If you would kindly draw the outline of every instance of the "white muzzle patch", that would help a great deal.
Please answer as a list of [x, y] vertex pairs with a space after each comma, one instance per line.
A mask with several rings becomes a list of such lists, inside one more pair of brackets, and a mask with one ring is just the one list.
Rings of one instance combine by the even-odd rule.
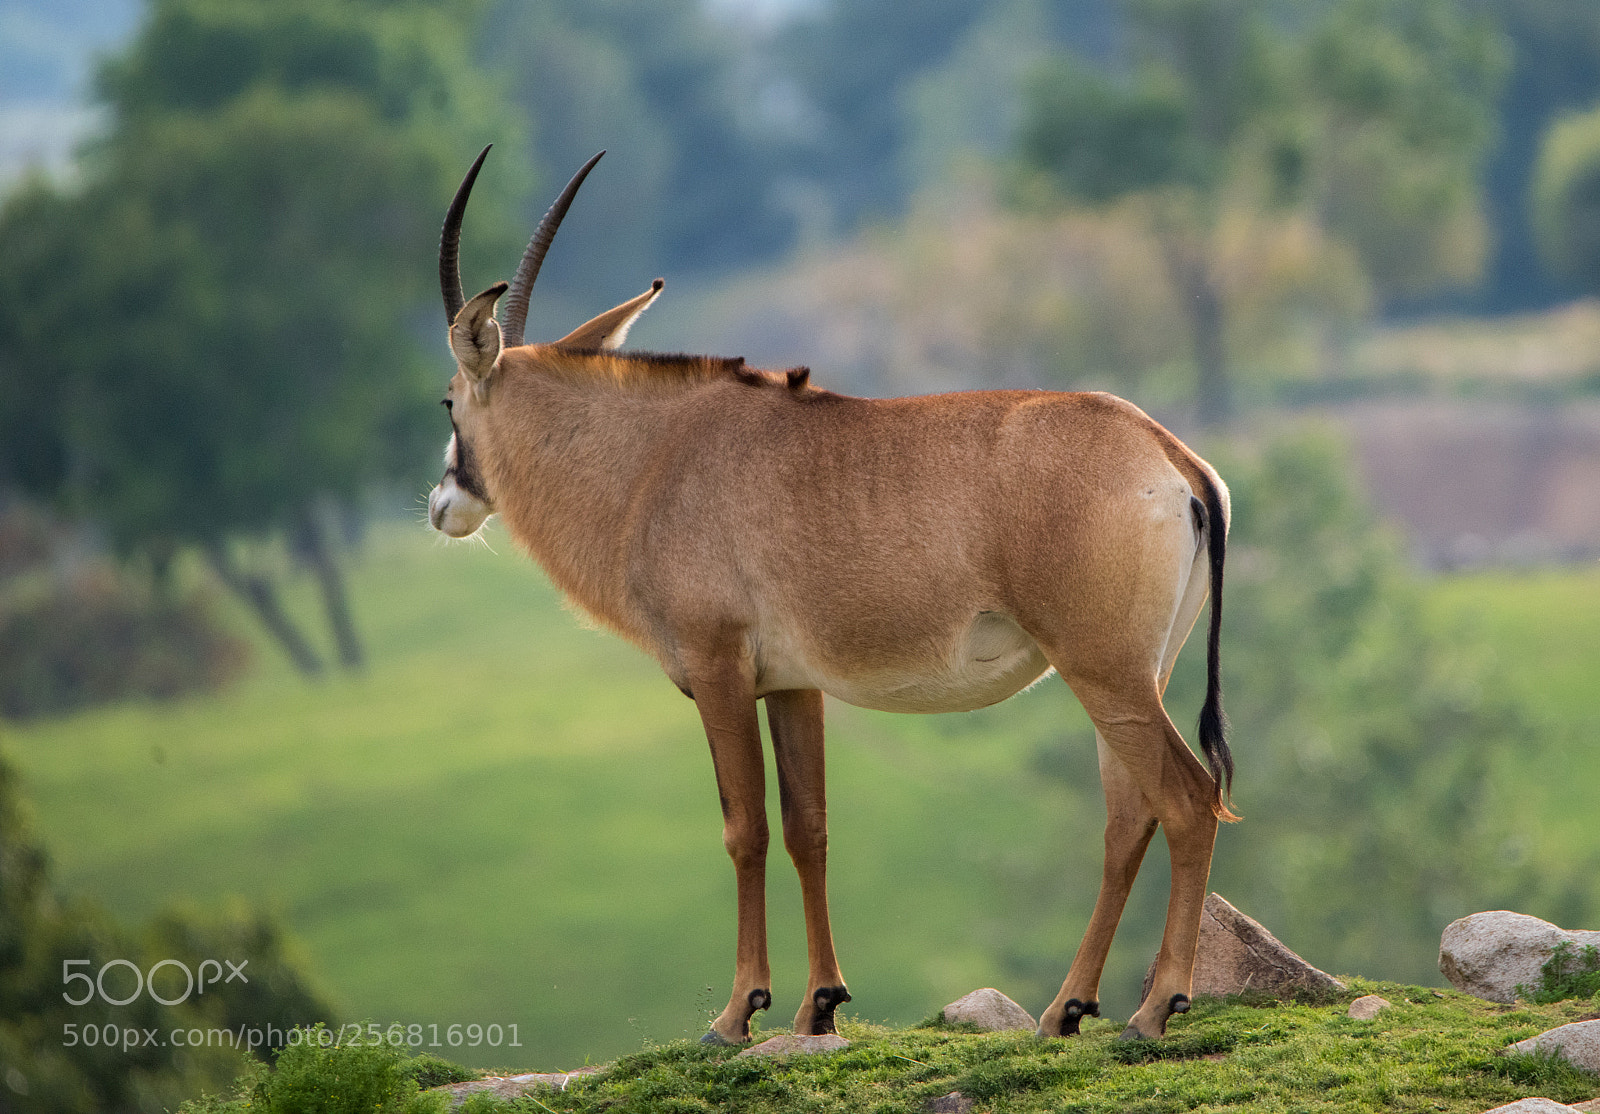
[[450, 476], [430, 491], [428, 502], [429, 521], [433, 528], [452, 538], [465, 538], [477, 532], [492, 512], [489, 506], [460, 488]]

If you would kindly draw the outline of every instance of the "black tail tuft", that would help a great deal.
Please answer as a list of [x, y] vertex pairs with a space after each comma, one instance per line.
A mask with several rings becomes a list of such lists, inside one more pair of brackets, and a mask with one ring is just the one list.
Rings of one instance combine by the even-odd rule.
[[1230, 808], [1233, 761], [1227, 739], [1228, 723], [1222, 705], [1220, 666], [1221, 609], [1226, 543], [1226, 526], [1219, 493], [1215, 484], [1207, 476], [1205, 488], [1210, 586], [1210, 617], [1207, 640], [1207, 690], [1198, 725], [1200, 745], [1217, 787], [1216, 808], [1220, 819], [1238, 820]]

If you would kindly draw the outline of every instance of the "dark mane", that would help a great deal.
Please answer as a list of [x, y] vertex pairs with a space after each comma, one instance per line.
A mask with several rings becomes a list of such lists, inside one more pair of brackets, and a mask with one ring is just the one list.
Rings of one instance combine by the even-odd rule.
[[807, 385], [808, 372], [804, 369], [775, 372], [748, 367], [743, 357], [723, 357], [691, 354], [630, 351], [601, 351], [552, 345], [529, 346], [542, 370], [581, 380], [608, 382], [618, 386], [647, 388], [668, 385], [685, 385], [727, 379], [758, 387], [782, 386], [795, 391], [815, 390]]

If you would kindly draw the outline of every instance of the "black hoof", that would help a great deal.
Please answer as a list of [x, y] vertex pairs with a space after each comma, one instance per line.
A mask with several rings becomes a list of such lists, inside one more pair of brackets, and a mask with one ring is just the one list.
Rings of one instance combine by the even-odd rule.
[[1061, 1035], [1065, 1037], [1079, 1035], [1082, 1017], [1099, 1017], [1099, 1003], [1095, 1001], [1085, 1003], [1077, 999], [1070, 999], [1065, 1005], [1061, 1025]]
[[1137, 1028], [1130, 1024], [1117, 1038], [1118, 1042], [1125, 1042], [1146, 1041], [1154, 1039], [1145, 1036]]
[[700, 1038], [700, 1044], [717, 1047], [730, 1047], [740, 1043], [728, 1039], [713, 1029], [709, 1031]]
[[837, 986], [818, 988], [813, 994], [813, 1002], [815, 1013], [811, 1025], [811, 1035], [836, 1034], [835, 1011], [837, 1007], [852, 1000], [847, 988], [841, 985]]
[[830, 1011], [840, 1005], [851, 1001], [852, 997], [844, 985], [829, 987], [823, 987], [814, 992], [813, 999], [818, 1009], [824, 1009]]

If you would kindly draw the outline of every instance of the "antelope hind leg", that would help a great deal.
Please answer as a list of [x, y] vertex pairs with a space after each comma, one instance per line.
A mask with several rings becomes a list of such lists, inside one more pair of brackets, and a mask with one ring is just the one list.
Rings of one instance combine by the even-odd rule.
[[799, 875], [807, 934], [809, 972], [806, 995], [794, 1021], [794, 1033], [802, 1035], [835, 1033], [835, 1008], [851, 999], [836, 960], [831, 934], [826, 884], [827, 831], [822, 693], [814, 689], [772, 693], [765, 698], [778, 773], [785, 845]]
[[1178, 818], [1162, 820], [1171, 857], [1171, 887], [1167, 919], [1151, 990], [1120, 1039], [1151, 1039], [1161, 1037], [1172, 1014], [1188, 1011], [1201, 917], [1218, 821], [1211, 809], [1210, 777], [1201, 770], [1206, 787], [1198, 808], [1192, 808]]
[[[1153, 806], [1167, 840], [1171, 863], [1171, 886], [1167, 917], [1151, 990], [1123, 1033], [1121, 1039], [1154, 1039], [1163, 1036], [1170, 1016], [1188, 1010], [1198, 938], [1218, 820], [1214, 807], [1215, 787], [1211, 776], [1191, 752], [1163, 711], [1146, 735], [1145, 752], [1155, 751], [1154, 759], [1133, 773]], [[1118, 751], [1118, 740], [1107, 736], [1113, 752]]]
[[737, 926], [736, 969], [730, 1001], [702, 1040], [714, 1044], [737, 1044], [750, 1040], [750, 1016], [771, 1006], [771, 980], [767, 954], [764, 882], [768, 832], [765, 810], [764, 772], [753, 684], [747, 667], [737, 659], [692, 675], [692, 690], [710, 745], [724, 818], [723, 842], [735, 868], [737, 892]]
[[1129, 893], [1157, 824], [1156, 817], [1127, 769], [1109, 750], [1103, 737], [1096, 733], [1097, 749], [1107, 811], [1102, 882], [1091, 919], [1060, 991], [1041, 1017], [1037, 1032], [1040, 1037], [1077, 1036], [1083, 1017], [1099, 1017], [1098, 984]]
[[[1097, 736], [1114, 762], [1102, 762], [1102, 776], [1107, 778], [1108, 810], [1127, 798], [1135, 788], [1145, 809], [1164, 829], [1170, 853], [1172, 878], [1166, 924], [1151, 991], [1122, 1034], [1123, 1039], [1154, 1039], [1163, 1036], [1170, 1015], [1188, 1009], [1201, 916], [1217, 826], [1214, 782], [1168, 718], [1154, 685], [1115, 692], [1074, 686], [1097, 729]], [[1131, 818], [1123, 817], [1121, 836], [1113, 831], [1118, 821], [1108, 817], [1106, 878], [1101, 897], [1109, 899], [1104, 921], [1098, 902], [1084, 946], [1093, 949], [1081, 957], [1096, 964], [1080, 972], [1077, 960], [1058, 999], [1062, 1006], [1057, 1033], [1070, 1023], [1065, 1010], [1075, 991], [1092, 990], [1090, 975], [1096, 981], [1124, 898], [1140, 863], [1127, 842], [1134, 829]], [[1114, 875], [1113, 842], [1123, 848], [1119, 860], [1125, 880]], [[1147, 845], [1151, 833], [1147, 827], [1139, 845]]]

